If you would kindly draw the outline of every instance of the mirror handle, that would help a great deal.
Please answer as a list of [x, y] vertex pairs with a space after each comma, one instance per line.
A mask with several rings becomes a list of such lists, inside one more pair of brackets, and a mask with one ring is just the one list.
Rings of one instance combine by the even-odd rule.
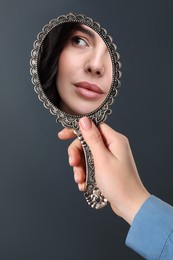
[[85, 189], [84, 195], [88, 204], [89, 205], [93, 208], [98, 209], [100, 209], [106, 206], [108, 201], [107, 200], [102, 194], [97, 186], [95, 178], [95, 170], [93, 157], [89, 147], [83, 138], [82, 134], [81, 134], [80, 130], [74, 130], [74, 132], [77, 136], [83, 148], [85, 158], [86, 168], [86, 191]]

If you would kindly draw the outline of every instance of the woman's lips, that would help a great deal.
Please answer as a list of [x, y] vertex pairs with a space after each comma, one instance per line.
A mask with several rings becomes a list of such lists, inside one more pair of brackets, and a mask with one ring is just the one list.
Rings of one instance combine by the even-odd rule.
[[79, 82], [75, 84], [74, 84], [76, 88], [77, 93], [82, 96], [86, 98], [94, 99], [98, 98], [103, 94], [105, 93], [95, 84], [90, 83], [86, 82]]

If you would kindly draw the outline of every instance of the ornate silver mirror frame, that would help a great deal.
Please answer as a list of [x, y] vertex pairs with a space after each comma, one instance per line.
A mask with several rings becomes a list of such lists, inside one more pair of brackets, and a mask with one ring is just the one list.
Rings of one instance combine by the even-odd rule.
[[[121, 65], [119, 61], [119, 55], [116, 50], [116, 46], [113, 42], [111, 37], [107, 33], [105, 29], [101, 27], [99, 23], [95, 22], [90, 18], [86, 16], [81, 14], [76, 14], [70, 13], [66, 15], [62, 15], [57, 18], [52, 20], [47, 24], [43, 28], [41, 32], [37, 35], [37, 39], [35, 40], [31, 54], [30, 67], [31, 65], [30, 71], [32, 78], [32, 82], [34, 85], [34, 89], [45, 108], [49, 109], [50, 113], [57, 117], [56, 121], [61, 123], [63, 127], [72, 128], [79, 139], [83, 147], [85, 157], [86, 165], [86, 189], [84, 195], [88, 204], [93, 208], [99, 209], [104, 207], [107, 203], [107, 201], [101, 193], [98, 188], [95, 180], [94, 163], [92, 155], [90, 150], [88, 146], [82, 136], [79, 128], [78, 123], [79, 119], [83, 116], [87, 116], [91, 118], [96, 125], [106, 120], [107, 116], [113, 111], [109, 108], [113, 103], [114, 99], [117, 95], [120, 84], [119, 80], [121, 75], [120, 69]], [[41, 47], [43, 42], [45, 38], [52, 29], [59, 25], [64, 23], [80, 23], [88, 26], [92, 29], [99, 34], [105, 43], [109, 51], [112, 63], [112, 82], [110, 90], [106, 98], [102, 104], [95, 110], [90, 113], [83, 115], [75, 115], [69, 114], [61, 110], [52, 103], [46, 95], [41, 85], [38, 70], [38, 65]]]

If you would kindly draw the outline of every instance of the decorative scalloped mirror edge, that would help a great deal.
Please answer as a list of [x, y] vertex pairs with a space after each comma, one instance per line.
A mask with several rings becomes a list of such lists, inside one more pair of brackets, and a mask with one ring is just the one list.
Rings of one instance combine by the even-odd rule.
[[118, 89], [120, 86], [120, 82], [119, 80], [121, 76], [120, 67], [121, 69], [121, 64], [119, 60], [120, 56], [116, 50], [116, 45], [112, 42], [112, 37], [108, 35], [106, 30], [101, 27], [99, 23], [95, 22], [90, 18], [85, 15], [69, 13], [69, 14], [59, 16], [58, 18], [52, 20], [47, 24], [43, 27], [42, 31], [38, 34], [33, 46], [31, 53], [30, 66], [31, 66], [30, 71], [32, 78], [31, 80], [34, 85], [34, 91], [38, 94], [38, 98], [42, 101], [45, 108], [49, 109], [50, 113], [57, 117], [57, 121], [61, 123], [65, 127], [69, 127], [78, 130], [78, 121], [83, 115], [72, 115], [62, 111], [53, 104], [48, 98], [45, 94], [42, 88], [39, 77], [38, 70], [38, 61], [39, 57], [40, 49], [45, 38], [52, 29], [57, 26], [63, 23], [75, 22], [84, 24], [88, 26], [97, 32], [101, 37], [105, 43], [109, 51], [112, 63], [113, 74], [111, 87], [109, 92], [104, 102], [95, 110], [89, 113], [84, 115], [90, 117], [96, 125], [104, 121], [107, 117], [112, 111], [109, 106], [113, 104], [114, 100], [118, 93]]

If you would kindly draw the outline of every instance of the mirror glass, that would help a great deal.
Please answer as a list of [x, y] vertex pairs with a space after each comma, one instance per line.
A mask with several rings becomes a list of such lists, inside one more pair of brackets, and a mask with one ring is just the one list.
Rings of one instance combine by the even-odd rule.
[[85, 24], [73, 22], [68, 22], [56, 26], [47, 34], [41, 46], [39, 55], [38, 66], [38, 72], [41, 85], [48, 99], [57, 107], [64, 112], [75, 115], [77, 114], [84, 115], [95, 111], [105, 100], [110, 90], [112, 81], [112, 63], [110, 54], [106, 44], [98, 33]]

